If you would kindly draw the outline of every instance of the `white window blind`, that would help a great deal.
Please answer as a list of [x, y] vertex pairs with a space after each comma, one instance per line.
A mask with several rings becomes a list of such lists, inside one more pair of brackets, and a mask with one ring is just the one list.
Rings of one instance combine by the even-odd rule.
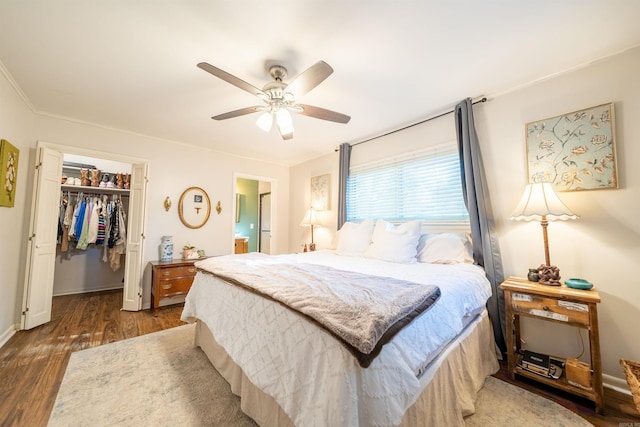
[[351, 168], [347, 183], [347, 221], [358, 221], [369, 218], [398, 222], [422, 220], [425, 225], [468, 224], [468, 214], [463, 200], [458, 153], [454, 142], [446, 145], [399, 158]]

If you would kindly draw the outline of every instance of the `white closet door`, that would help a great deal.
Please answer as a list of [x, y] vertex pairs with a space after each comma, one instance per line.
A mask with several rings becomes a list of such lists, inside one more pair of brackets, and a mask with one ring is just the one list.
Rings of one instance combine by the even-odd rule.
[[142, 307], [143, 274], [142, 269], [144, 233], [144, 225], [146, 198], [147, 164], [133, 164], [130, 183], [129, 207], [125, 269], [125, 283], [123, 295], [123, 309], [130, 311], [139, 311]]
[[32, 206], [34, 210], [31, 214], [25, 278], [25, 292], [23, 302], [22, 329], [30, 329], [50, 321], [51, 317], [52, 298], [56, 249], [57, 227], [60, 197], [60, 188], [63, 160], [63, 154], [50, 148], [38, 147], [38, 164], [35, 175]]

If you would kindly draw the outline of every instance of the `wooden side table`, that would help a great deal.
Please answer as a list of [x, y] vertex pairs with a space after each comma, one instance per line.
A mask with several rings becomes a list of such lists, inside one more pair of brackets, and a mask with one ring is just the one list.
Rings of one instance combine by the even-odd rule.
[[176, 260], [169, 261], [152, 261], [151, 309], [155, 309], [159, 307], [159, 303], [163, 299], [187, 294], [191, 286], [196, 273], [196, 268], [194, 264], [197, 260]]
[[[583, 290], [573, 289], [566, 286], [547, 286], [516, 277], [509, 277], [500, 285], [504, 291], [507, 327], [507, 342], [508, 374], [511, 379], [515, 379], [515, 374], [530, 378], [556, 388], [587, 398], [595, 403], [596, 412], [602, 413], [604, 408], [602, 377], [602, 364], [600, 350], [597, 305], [600, 301], [600, 296], [596, 290]], [[552, 322], [566, 324], [588, 330], [591, 366], [590, 367], [591, 387], [589, 388], [573, 384], [567, 381], [565, 373], [558, 379], [547, 378], [524, 369], [517, 364], [517, 359], [522, 352], [520, 334], [520, 316], [536, 318]]]

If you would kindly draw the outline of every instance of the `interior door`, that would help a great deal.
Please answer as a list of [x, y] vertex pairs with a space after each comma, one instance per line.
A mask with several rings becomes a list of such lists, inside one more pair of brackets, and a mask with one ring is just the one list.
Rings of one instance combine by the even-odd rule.
[[265, 193], [260, 195], [260, 241], [259, 239], [260, 245], [259, 252], [267, 254], [270, 254], [271, 236], [271, 193]]
[[142, 275], [144, 232], [144, 225], [146, 198], [147, 168], [147, 163], [132, 165], [132, 169], [130, 185], [128, 225], [127, 232], [126, 260], [125, 265], [123, 301], [123, 309], [130, 311], [139, 311], [142, 307], [143, 273]]
[[23, 301], [21, 324], [22, 329], [30, 329], [51, 321], [51, 312], [56, 250], [57, 226], [60, 199], [59, 198], [63, 159], [63, 153], [44, 147], [37, 147], [38, 160], [35, 173], [34, 186], [32, 194], [32, 211], [30, 220], [25, 279], [25, 290]]

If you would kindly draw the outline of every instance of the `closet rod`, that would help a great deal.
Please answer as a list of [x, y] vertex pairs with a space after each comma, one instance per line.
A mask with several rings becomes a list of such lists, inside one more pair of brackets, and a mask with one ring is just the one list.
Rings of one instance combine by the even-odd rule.
[[[375, 140], [382, 137], [387, 136], [400, 131], [405, 130], [412, 127], [444, 116], [453, 113], [456, 109], [452, 109], [427, 118], [412, 124], [403, 127], [395, 130], [390, 131], [386, 133], [369, 138], [365, 140], [350, 144], [352, 147], [358, 145]], [[472, 106], [478, 103], [483, 103], [487, 101], [487, 98], [483, 96], [475, 101], [472, 102]], [[339, 152], [339, 147], [334, 150]]]

